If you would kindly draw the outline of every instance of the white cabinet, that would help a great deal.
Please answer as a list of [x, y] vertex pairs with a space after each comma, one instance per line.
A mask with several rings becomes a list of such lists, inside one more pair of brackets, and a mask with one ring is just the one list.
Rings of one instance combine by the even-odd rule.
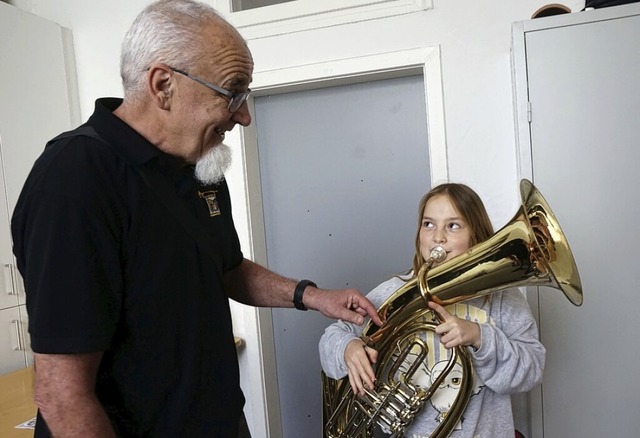
[[640, 205], [637, 201], [640, 184], [638, 139], [640, 134], [640, 2], [627, 5], [518, 23], [514, 30], [514, 49], [518, 126], [522, 176], [531, 177], [552, 207], [568, 239], [579, 270], [584, 290], [584, 304], [579, 308], [572, 307], [563, 296], [551, 289], [531, 294], [539, 316], [542, 343], [547, 347], [547, 359], [542, 387], [532, 401], [533, 437], [561, 437], [565, 438], [637, 436], [640, 426], [639, 405], [640, 383], [635, 368], [640, 359], [637, 345], [640, 272], [636, 265], [640, 236], [637, 229]]
[[20, 312], [25, 306], [16, 306], [0, 310], [0, 375], [27, 366], [27, 356], [31, 354], [27, 352], [25, 344], [25, 326], [21, 319]]
[[24, 287], [18, 273], [13, 255], [10, 228], [10, 218], [25, 180], [35, 160], [41, 153], [47, 140], [79, 123], [77, 89], [71, 32], [54, 23], [23, 11], [13, 6], [0, 2], [0, 106], [0, 375], [31, 364], [32, 358], [29, 347]]
[[20, 314], [25, 314], [25, 294], [12, 255], [12, 245], [9, 222], [10, 218], [10, 211], [7, 201], [4, 169], [6, 165], [3, 158], [2, 138], [0, 137], [0, 245], [0, 361], [0, 375], [26, 366], [31, 357], [26, 348], [26, 326]]

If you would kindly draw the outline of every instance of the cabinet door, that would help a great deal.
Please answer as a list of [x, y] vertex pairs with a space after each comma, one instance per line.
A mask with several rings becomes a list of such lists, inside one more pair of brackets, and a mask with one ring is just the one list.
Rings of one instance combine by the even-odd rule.
[[17, 306], [19, 302], [15, 275], [17, 271], [14, 266], [12, 254], [12, 247], [9, 223], [9, 211], [6, 203], [4, 177], [1, 142], [2, 140], [0, 131], [0, 309], [4, 309]]
[[14, 282], [10, 277], [11, 268], [14, 264], [9, 227], [10, 218], [27, 175], [49, 139], [68, 129], [77, 122], [77, 90], [70, 31], [54, 23], [23, 11], [13, 6], [0, 2], [0, 59], [2, 63], [0, 70], [0, 157], [1, 170], [0, 205], [0, 302], [0, 309], [25, 303], [24, 292], [21, 287], [22, 282], [15, 280], [18, 272], [14, 270]]
[[0, 310], [0, 372], [20, 368], [32, 362], [28, 338], [24, 288], [15, 265], [10, 232], [10, 218], [27, 175], [49, 139], [79, 123], [77, 90], [71, 33], [57, 24], [23, 11], [13, 6], [0, 2], [0, 113]]
[[0, 310], [0, 359], [0, 375], [25, 367], [26, 363], [25, 355], [26, 347], [23, 336], [25, 325], [21, 322], [19, 306], [11, 308]]
[[4, 164], [6, 199], [8, 203], [8, 212], [12, 212], [27, 175], [48, 140], [77, 124], [77, 88], [70, 31], [54, 23], [4, 3], [0, 2], [0, 58], [2, 65], [0, 69], [0, 127], [1, 145]]
[[[556, 290], [541, 288], [539, 299], [541, 340], [547, 348], [547, 360], [542, 388], [542, 406], [543, 430], [533, 436], [556, 437], [619, 437], [636, 436], [640, 427], [638, 408], [640, 381], [634, 368], [640, 361], [640, 354], [634, 339], [640, 328], [638, 316], [640, 272], [635, 265], [637, 249], [640, 245], [637, 219], [640, 215], [637, 190], [640, 185], [640, 152], [638, 148], [640, 103], [640, 4], [617, 8], [609, 8], [549, 22], [563, 24], [526, 33], [526, 68], [531, 117], [530, 130], [532, 172], [534, 182], [549, 201], [568, 238], [579, 269], [584, 290], [584, 305], [580, 308], [573, 307]], [[584, 22], [572, 22], [576, 17]]]

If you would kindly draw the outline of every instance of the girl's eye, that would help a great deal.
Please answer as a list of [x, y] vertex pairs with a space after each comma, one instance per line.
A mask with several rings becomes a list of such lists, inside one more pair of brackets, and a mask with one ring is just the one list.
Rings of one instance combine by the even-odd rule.
[[423, 221], [422, 226], [426, 228], [433, 228], [433, 223], [429, 221]]
[[456, 223], [452, 223], [448, 226], [449, 228], [454, 230], [459, 229], [461, 228], [460, 224]]

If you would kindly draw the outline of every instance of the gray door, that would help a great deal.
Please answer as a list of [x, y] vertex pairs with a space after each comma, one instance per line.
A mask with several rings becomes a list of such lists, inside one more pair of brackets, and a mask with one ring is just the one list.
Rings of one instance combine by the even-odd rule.
[[[309, 278], [324, 288], [356, 287], [365, 293], [387, 278], [409, 268], [413, 254], [413, 240], [417, 222], [417, 207], [420, 196], [430, 188], [425, 95], [422, 75], [255, 98], [255, 107], [268, 263], [272, 270], [293, 278]], [[321, 379], [317, 345], [325, 327], [333, 322], [317, 313], [275, 308], [273, 318], [278, 382], [284, 438], [320, 437], [322, 428]]]
[[638, 165], [640, 161], [640, 14], [640, 8], [635, 7], [636, 16], [559, 27], [526, 33], [526, 58], [532, 121], [530, 125], [534, 182], [549, 201], [567, 235], [581, 275], [584, 289], [584, 305], [576, 309], [556, 290], [541, 290], [539, 294], [541, 337], [548, 350], [547, 362], [542, 390], [544, 438], [622, 437], [639, 436], [640, 379], [636, 368], [640, 358], [637, 339], [640, 331], [640, 321], [638, 317], [640, 273], [636, 265], [636, 256], [640, 247], [638, 188], [640, 184]]

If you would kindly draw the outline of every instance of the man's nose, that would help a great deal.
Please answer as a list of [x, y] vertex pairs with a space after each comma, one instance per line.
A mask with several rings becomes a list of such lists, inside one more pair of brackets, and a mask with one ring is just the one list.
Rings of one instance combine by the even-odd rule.
[[233, 114], [232, 119], [237, 123], [244, 127], [249, 126], [252, 120], [247, 101], [245, 101], [237, 111]]

